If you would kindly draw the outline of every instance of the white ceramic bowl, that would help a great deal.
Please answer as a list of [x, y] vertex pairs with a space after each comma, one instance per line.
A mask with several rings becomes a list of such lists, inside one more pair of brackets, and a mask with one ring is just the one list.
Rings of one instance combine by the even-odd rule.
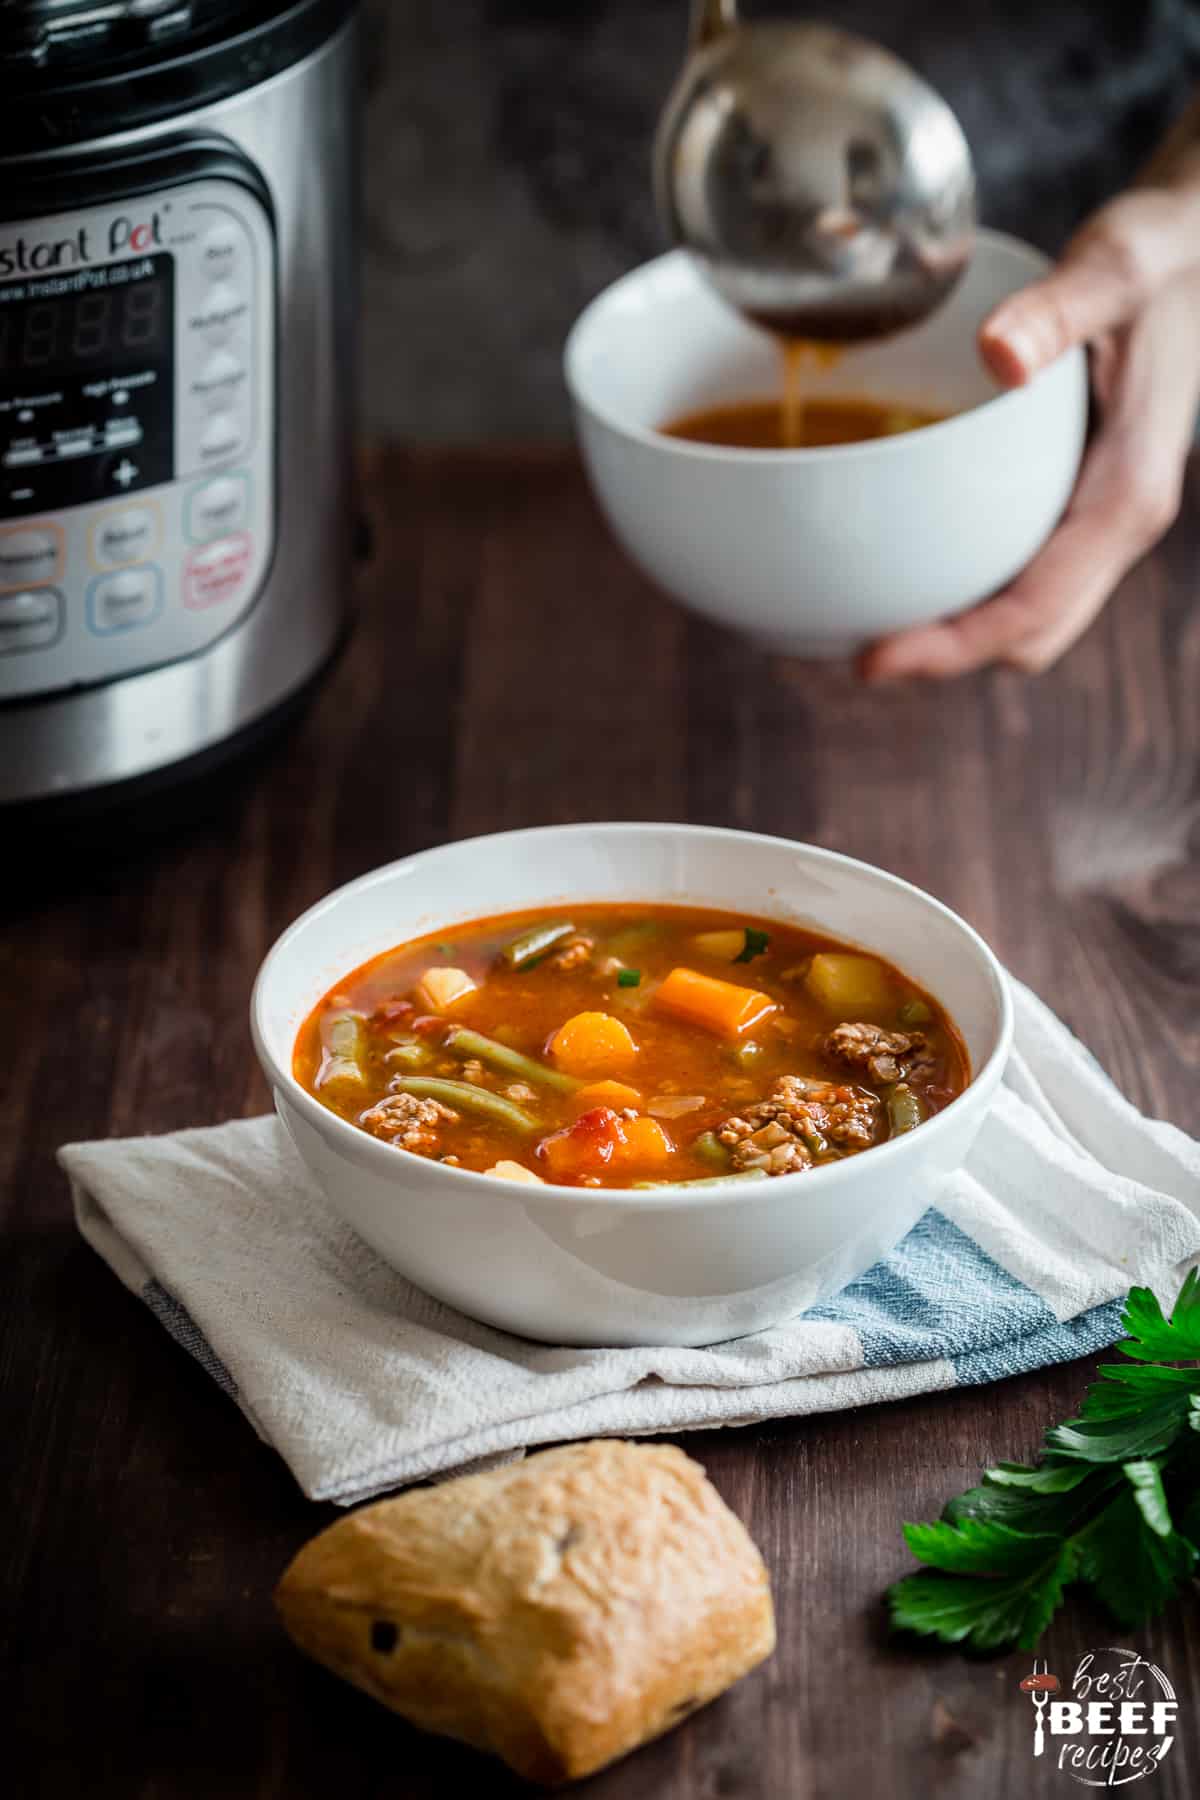
[[725, 401], [779, 395], [782, 374], [776, 344], [720, 301], [683, 250], [664, 255], [618, 280], [586, 308], [567, 339], [565, 369], [586, 464], [609, 523], [632, 558], [669, 593], [711, 619], [752, 634], [781, 652], [837, 657], [891, 631], [958, 611], [1005, 585], [1028, 561], [1056, 524], [1074, 484], [1086, 425], [1087, 385], [1084, 353], [1072, 350], [1026, 387], [1001, 394], [984, 370], [974, 345], [978, 327], [995, 302], [1046, 272], [1046, 258], [1014, 239], [982, 231], [968, 275], [943, 308], [920, 328], [876, 345], [852, 350], [815, 381], [820, 393], [863, 393], [951, 412], [951, 418], [920, 431], [853, 445], [790, 451], [730, 449], [666, 438], [655, 428], [693, 409]]
[[[418, 1285], [465, 1313], [525, 1336], [574, 1344], [702, 1344], [741, 1335], [789, 1318], [837, 1290], [889, 1250], [936, 1197], [940, 1181], [961, 1164], [982, 1122], [1008, 1054], [1012, 1012], [1003, 971], [978, 936], [946, 907], [899, 879], [829, 851], [758, 835], [683, 825], [601, 824], [546, 827], [454, 843], [383, 867], [336, 891], [299, 918], [273, 946], [258, 975], [251, 1006], [253, 1039], [285, 1127], [328, 1200], [378, 1253]], [[407, 939], [494, 913], [574, 901], [639, 900], [723, 907], [808, 926], [880, 951], [945, 1004], [966, 1039], [974, 1078], [964, 1093], [918, 1130], [851, 1158], [795, 1176], [721, 1187], [628, 1191], [521, 1185], [419, 1158], [373, 1138], [320, 1105], [291, 1075], [298, 1026], [324, 993], [361, 962]]]

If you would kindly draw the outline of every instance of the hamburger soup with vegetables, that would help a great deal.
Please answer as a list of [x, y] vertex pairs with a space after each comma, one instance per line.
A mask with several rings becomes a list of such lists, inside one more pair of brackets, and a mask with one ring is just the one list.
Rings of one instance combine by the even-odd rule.
[[296, 1038], [293, 1074], [312, 1095], [352, 1124], [401, 1149], [460, 1167], [522, 1181], [612, 1187], [756, 1179], [799, 1172], [858, 1153], [916, 1127], [960, 1093], [970, 1079], [966, 1049], [946, 1012], [886, 961], [792, 926], [712, 910], [624, 904], [582, 905], [481, 920], [397, 947], [352, 972], [314, 1009]]

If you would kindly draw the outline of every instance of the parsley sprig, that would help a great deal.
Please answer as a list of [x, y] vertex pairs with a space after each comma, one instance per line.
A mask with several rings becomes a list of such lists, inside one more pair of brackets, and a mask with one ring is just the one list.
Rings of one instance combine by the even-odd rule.
[[1129, 1337], [1115, 1347], [1126, 1361], [1100, 1366], [1100, 1380], [1089, 1388], [1078, 1417], [1046, 1432], [1044, 1451], [1036, 1465], [1003, 1462], [985, 1472], [980, 1483], [949, 1503], [938, 1522], [904, 1525], [907, 1546], [926, 1569], [896, 1582], [887, 1593], [893, 1627], [986, 1651], [1014, 1645], [1033, 1650], [1073, 1582], [1087, 1583], [1120, 1623], [1133, 1628], [1160, 1612], [1196, 1567], [1200, 1542], [1200, 1368], [1171, 1366], [1200, 1359], [1200, 1271], [1189, 1273], [1168, 1320], [1150, 1289], [1134, 1288], [1121, 1318]]

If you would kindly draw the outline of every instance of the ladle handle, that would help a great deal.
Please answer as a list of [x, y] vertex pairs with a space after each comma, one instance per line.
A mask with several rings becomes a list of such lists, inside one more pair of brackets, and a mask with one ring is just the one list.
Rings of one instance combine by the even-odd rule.
[[690, 50], [695, 51], [704, 47], [719, 37], [736, 29], [738, 25], [737, 0], [693, 0], [690, 30]]

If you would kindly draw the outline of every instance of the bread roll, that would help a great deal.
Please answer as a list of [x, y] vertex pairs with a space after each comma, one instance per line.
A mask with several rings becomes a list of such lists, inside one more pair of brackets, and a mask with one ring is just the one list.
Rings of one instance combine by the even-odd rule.
[[602, 1440], [552, 1450], [492, 1472], [461, 1478], [366, 1507], [332, 1526], [307, 1545], [288, 1568], [275, 1595], [285, 1626], [301, 1649], [417, 1724], [495, 1753], [530, 1780], [551, 1783], [585, 1775], [662, 1732], [729, 1686], [774, 1649], [774, 1621], [766, 1571], [750, 1538], [694, 1461], [672, 1446]]

